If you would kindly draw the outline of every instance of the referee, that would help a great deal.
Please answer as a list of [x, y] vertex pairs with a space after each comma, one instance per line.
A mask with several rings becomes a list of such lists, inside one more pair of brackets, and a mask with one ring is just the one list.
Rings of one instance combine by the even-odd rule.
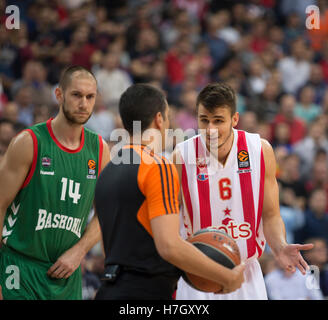
[[[163, 93], [156, 88], [146, 84], [135, 84], [128, 88], [121, 97], [119, 104], [119, 109], [123, 124], [130, 136], [130, 144], [124, 146], [104, 169], [97, 182], [95, 194], [95, 207], [100, 223], [105, 254], [105, 272], [103, 278], [103, 283], [97, 294], [95, 299], [121, 300], [138, 299], [145, 299], [149, 300], [160, 299], [171, 300], [182, 270], [186, 271], [221, 284], [226, 292], [231, 292], [239, 288], [243, 281], [243, 275], [244, 265], [239, 265], [233, 269], [229, 269], [215, 262], [209, 258], [191, 244], [181, 238], [179, 234], [179, 178], [175, 167], [167, 158], [157, 155], [165, 144], [165, 131], [169, 128], [168, 105]], [[142, 140], [142, 136], [146, 129], [153, 129], [156, 133], [151, 142]], [[140, 131], [136, 132], [133, 126], [133, 121], [141, 121]], [[131, 143], [139, 140], [139, 144]]]

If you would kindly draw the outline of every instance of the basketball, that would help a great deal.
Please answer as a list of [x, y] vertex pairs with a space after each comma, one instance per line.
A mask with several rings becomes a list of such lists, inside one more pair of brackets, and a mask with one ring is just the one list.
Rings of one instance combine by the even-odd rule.
[[[210, 227], [199, 230], [186, 240], [191, 243], [209, 257], [218, 263], [228, 268], [232, 269], [241, 262], [239, 249], [234, 239], [225, 233], [212, 227]], [[182, 274], [184, 279], [192, 288], [205, 292], [213, 292], [218, 293], [223, 289], [219, 284], [214, 282], [186, 272]]]

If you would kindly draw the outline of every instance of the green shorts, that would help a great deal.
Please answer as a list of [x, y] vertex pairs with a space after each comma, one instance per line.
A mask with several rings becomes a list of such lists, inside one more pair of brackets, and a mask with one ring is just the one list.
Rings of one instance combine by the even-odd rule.
[[80, 266], [68, 279], [55, 279], [48, 277], [47, 272], [53, 263], [48, 263], [34, 260], [17, 253], [6, 246], [2, 246], [0, 250], [0, 284], [2, 288], [2, 293], [5, 300], [82, 300], [82, 279], [81, 270]]

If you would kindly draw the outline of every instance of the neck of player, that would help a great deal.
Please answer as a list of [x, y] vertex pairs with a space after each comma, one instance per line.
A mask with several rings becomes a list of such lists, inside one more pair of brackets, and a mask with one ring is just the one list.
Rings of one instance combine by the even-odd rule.
[[207, 144], [207, 149], [215, 156], [220, 163], [224, 166], [227, 160], [231, 150], [233, 144], [234, 138], [234, 133], [232, 129], [229, 135], [224, 142], [223, 142], [215, 148], [210, 148], [209, 144], [208, 146]]
[[52, 121], [51, 124], [52, 129], [55, 136], [60, 143], [67, 148], [72, 150], [77, 149], [80, 145], [81, 141], [81, 137], [83, 125], [79, 124], [73, 124], [68, 121], [60, 112]]

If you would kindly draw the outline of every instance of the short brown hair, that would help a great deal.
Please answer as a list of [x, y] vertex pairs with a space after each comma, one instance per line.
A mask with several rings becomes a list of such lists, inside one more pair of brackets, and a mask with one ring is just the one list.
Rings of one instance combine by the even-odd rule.
[[74, 66], [70, 66], [63, 70], [63, 71], [61, 74], [59, 82], [59, 86], [65, 91], [66, 89], [70, 84], [72, 77], [73, 73], [77, 72], [81, 72], [87, 74], [88, 74], [93, 77], [96, 83], [97, 83], [97, 81], [94, 75], [91, 71], [87, 69], [82, 66], [76, 65], [72, 65]]
[[202, 104], [208, 111], [212, 112], [218, 107], [228, 107], [230, 110], [232, 115], [236, 113], [236, 96], [234, 91], [228, 84], [221, 82], [211, 83], [204, 87], [199, 94], [197, 98], [196, 105], [198, 111], [199, 104]]

